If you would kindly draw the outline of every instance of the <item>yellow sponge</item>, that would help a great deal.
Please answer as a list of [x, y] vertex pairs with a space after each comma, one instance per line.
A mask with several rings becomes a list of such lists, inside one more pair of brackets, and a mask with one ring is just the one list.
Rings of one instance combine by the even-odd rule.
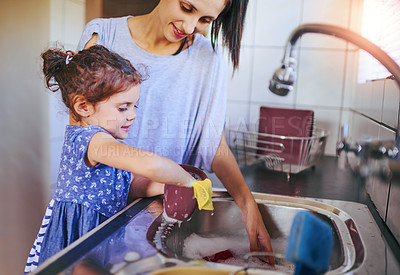
[[194, 182], [192, 186], [194, 190], [194, 195], [197, 200], [197, 202], [199, 210], [213, 210], [214, 208], [212, 202], [212, 185], [210, 180], [208, 179], [204, 179], [206, 180], [198, 181]]

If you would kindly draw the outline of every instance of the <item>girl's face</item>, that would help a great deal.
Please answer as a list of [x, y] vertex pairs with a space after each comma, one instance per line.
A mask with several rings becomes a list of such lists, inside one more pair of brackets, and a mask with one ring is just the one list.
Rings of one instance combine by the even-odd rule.
[[98, 126], [106, 130], [114, 137], [120, 139], [125, 139], [128, 135], [128, 133], [133, 122], [137, 118], [136, 111], [137, 103], [139, 99], [140, 87], [138, 84], [124, 91], [114, 94], [107, 99], [99, 102], [95, 104], [93, 113], [85, 119], [87, 124]]
[[162, 27], [165, 38], [172, 43], [179, 41], [191, 34], [203, 32], [213, 20], [215, 20], [225, 7], [226, 3], [226, 0], [161, 0], [159, 4], [159, 13]]

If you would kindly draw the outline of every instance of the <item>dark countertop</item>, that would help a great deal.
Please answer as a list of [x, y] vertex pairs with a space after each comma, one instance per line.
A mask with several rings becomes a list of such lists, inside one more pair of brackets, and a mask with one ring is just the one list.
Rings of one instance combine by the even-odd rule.
[[[286, 173], [267, 169], [263, 163], [258, 163], [251, 166], [240, 167], [247, 184], [252, 192], [257, 192], [291, 196], [306, 197], [350, 201], [354, 202], [365, 203], [367, 197], [365, 191], [363, 182], [357, 176], [350, 168], [340, 168], [338, 157], [328, 156], [324, 156], [316, 166], [307, 169], [295, 174], [290, 174], [289, 182]], [[219, 181], [214, 174], [209, 175], [213, 183], [213, 187], [223, 188], [223, 186]]]
[[242, 172], [248, 185], [252, 192], [258, 192], [294, 196], [330, 199], [351, 201], [364, 203], [365, 199], [365, 193], [362, 182], [349, 168], [340, 168], [338, 157], [324, 156], [316, 166], [305, 170], [297, 174], [291, 174], [288, 182], [286, 173], [266, 169], [263, 163], [256, 164], [252, 166], [242, 168]]

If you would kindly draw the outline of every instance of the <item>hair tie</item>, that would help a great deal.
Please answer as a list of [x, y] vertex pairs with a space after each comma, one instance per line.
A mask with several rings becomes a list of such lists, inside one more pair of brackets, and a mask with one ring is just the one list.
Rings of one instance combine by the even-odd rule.
[[70, 64], [68, 63], [72, 60], [73, 56], [68, 54], [65, 61], [66, 64]]

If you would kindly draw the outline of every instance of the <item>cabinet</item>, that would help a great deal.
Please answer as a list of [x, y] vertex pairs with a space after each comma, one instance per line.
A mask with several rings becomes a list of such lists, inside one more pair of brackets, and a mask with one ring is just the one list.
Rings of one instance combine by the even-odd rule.
[[86, 0], [86, 23], [95, 18], [104, 17], [102, 18], [116, 17], [130, 15], [139, 15], [148, 13], [158, 4], [159, 0], [103, 0]]

